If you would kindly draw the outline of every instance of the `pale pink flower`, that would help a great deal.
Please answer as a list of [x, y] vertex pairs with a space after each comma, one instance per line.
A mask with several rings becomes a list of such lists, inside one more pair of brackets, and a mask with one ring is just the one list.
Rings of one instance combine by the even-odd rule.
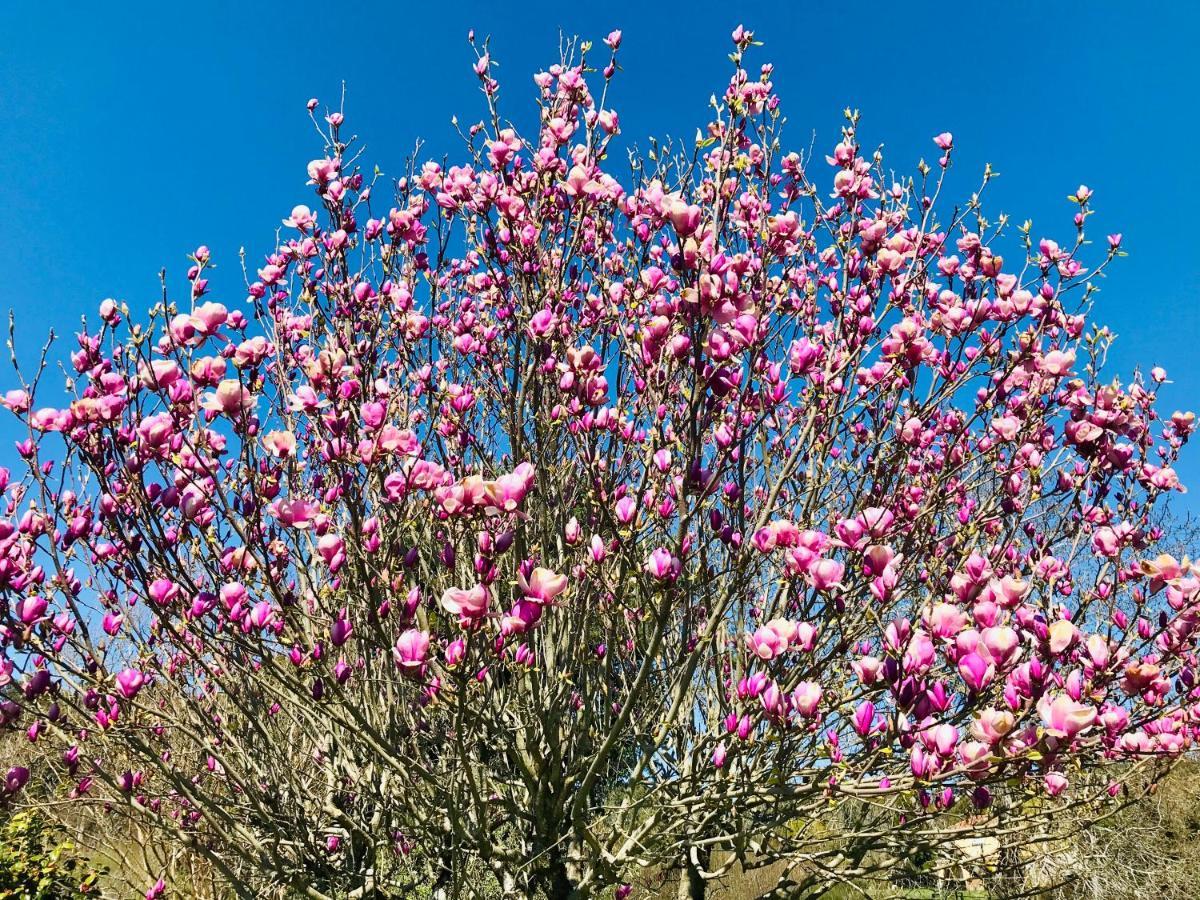
[[468, 589], [455, 587], [447, 589], [441, 597], [441, 604], [448, 612], [459, 617], [460, 622], [466, 624], [477, 622], [488, 614], [489, 598], [488, 589], [484, 586], [478, 584]]
[[284, 499], [275, 501], [268, 506], [268, 511], [280, 521], [283, 525], [301, 530], [309, 528], [319, 512], [320, 506], [318, 502], [308, 499], [298, 498], [296, 499]]
[[536, 567], [527, 581], [523, 574], [518, 573], [518, 584], [527, 599], [534, 600], [541, 603], [549, 604], [567, 588], [567, 577], [542, 567]]
[[220, 382], [215, 391], [205, 395], [201, 402], [202, 408], [210, 411], [232, 415], [246, 412], [254, 408], [255, 402], [254, 395], [236, 379], [227, 379]]
[[747, 641], [748, 647], [754, 655], [763, 660], [770, 660], [782, 653], [787, 648], [787, 640], [774, 628], [763, 625], [750, 635]]
[[1097, 718], [1097, 713], [1093, 707], [1075, 702], [1065, 692], [1053, 695], [1045, 694], [1036, 705], [1044, 725], [1046, 733], [1055, 737], [1071, 740], [1080, 732], [1094, 724]]
[[793, 691], [791, 697], [792, 704], [799, 713], [806, 717], [811, 717], [815, 714], [823, 696], [823, 691], [820, 685], [811, 681], [804, 681], [799, 683]]
[[262, 443], [267, 450], [274, 455], [285, 458], [294, 456], [297, 444], [295, 436], [291, 431], [274, 430], [267, 433], [263, 436]]

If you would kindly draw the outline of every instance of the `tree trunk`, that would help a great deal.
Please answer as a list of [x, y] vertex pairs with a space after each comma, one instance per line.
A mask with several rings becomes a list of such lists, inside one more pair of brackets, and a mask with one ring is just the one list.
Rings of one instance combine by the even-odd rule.
[[545, 890], [548, 898], [552, 900], [582, 900], [583, 894], [578, 891], [565, 863], [562, 859], [556, 858], [547, 870]]
[[436, 856], [435, 876], [431, 893], [434, 900], [451, 900], [451, 890], [453, 883], [453, 861], [447, 848], [448, 842], [448, 837]]
[[[685, 856], [681, 870], [677, 896], [678, 900], [704, 900], [706, 894], [707, 882], [701, 875], [699, 865], [692, 860], [697, 852], [694, 848], [689, 854]], [[706, 866], [708, 861], [708, 853], [700, 854]]]

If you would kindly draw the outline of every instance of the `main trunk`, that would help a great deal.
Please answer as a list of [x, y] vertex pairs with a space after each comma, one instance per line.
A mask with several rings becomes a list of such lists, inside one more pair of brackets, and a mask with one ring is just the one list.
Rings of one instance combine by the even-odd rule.
[[[681, 870], [677, 894], [678, 900], [704, 900], [706, 894], [707, 882], [701, 875], [700, 867], [693, 860], [692, 854], [690, 854], [685, 856]], [[703, 854], [701, 857], [707, 865], [707, 854]]]

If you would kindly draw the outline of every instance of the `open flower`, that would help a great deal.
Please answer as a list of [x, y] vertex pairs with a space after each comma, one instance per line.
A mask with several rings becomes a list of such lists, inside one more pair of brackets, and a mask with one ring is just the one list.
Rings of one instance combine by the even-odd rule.
[[489, 601], [489, 592], [485, 586], [478, 584], [469, 589], [454, 587], [446, 590], [441, 597], [441, 605], [449, 612], [459, 618], [460, 624], [464, 627], [476, 624], [488, 615]]
[[1075, 702], [1066, 693], [1059, 693], [1052, 697], [1048, 694], [1043, 696], [1038, 702], [1037, 707], [1047, 734], [1055, 737], [1071, 740], [1079, 733], [1092, 725], [1097, 720], [1097, 712], [1093, 707]]
[[763, 660], [771, 660], [783, 652], [787, 648], [788, 640], [774, 628], [766, 625], [760, 627], [750, 635], [747, 641], [748, 647], [754, 655]]
[[308, 529], [319, 512], [320, 506], [315, 500], [301, 499], [285, 499], [275, 501], [268, 506], [268, 511], [284, 525], [301, 530]]
[[210, 411], [232, 416], [247, 412], [255, 406], [255, 400], [253, 394], [236, 379], [225, 379], [219, 383], [215, 391], [205, 394], [201, 401], [201, 407]]
[[526, 598], [540, 603], [549, 604], [567, 588], [567, 577], [542, 567], [537, 567], [532, 572], [527, 580], [523, 574], [518, 573], [518, 585]]
[[295, 436], [291, 431], [274, 430], [265, 434], [262, 440], [263, 445], [271, 454], [284, 458], [294, 456], [297, 444]]

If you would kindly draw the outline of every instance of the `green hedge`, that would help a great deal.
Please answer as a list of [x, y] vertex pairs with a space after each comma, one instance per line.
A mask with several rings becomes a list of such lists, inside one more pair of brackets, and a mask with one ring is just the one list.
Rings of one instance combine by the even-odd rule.
[[79, 848], [59, 830], [43, 818], [29, 811], [21, 811], [7, 817], [0, 826], [0, 900], [63, 900], [93, 896], [99, 874], [79, 852]]

